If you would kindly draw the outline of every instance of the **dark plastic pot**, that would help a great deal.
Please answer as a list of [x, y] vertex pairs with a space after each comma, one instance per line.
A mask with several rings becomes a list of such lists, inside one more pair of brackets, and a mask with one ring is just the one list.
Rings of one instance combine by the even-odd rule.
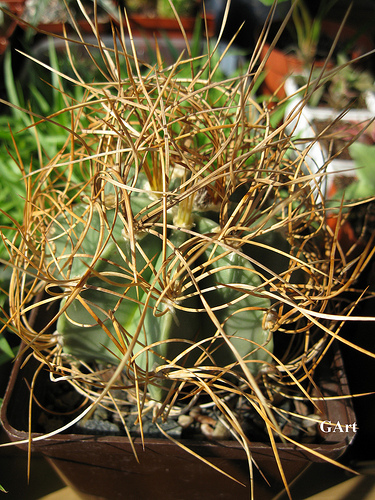
[[[248, 499], [250, 484], [247, 458], [241, 446], [235, 441], [213, 442], [181, 441], [188, 447], [245, 485], [240, 485], [193, 457], [177, 445], [162, 439], [146, 439], [144, 451], [139, 438], [134, 441], [140, 464], [136, 460], [126, 437], [113, 436], [107, 437], [91, 435], [64, 434], [33, 443], [32, 450], [43, 454], [65, 482], [76, 490], [82, 498], [125, 499], [155, 498], [201, 500], [204, 491], [204, 499]], [[29, 390], [25, 381], [30, 384], [37, 364], [33, 358], [21, 369], [23, 359], [19, 357], [14, 367], [1, 410], [2, 425], [12, 441], [28, 439], [27, 426]], [[271, 499], [284, 488], [270, 445], [263, 443], [253, 443], [251, 450], [253, 458], [269, 483], [255, 470], [255, 498], [263, 500]], [[349, 395], [347, 383], [339, 351], [334, 351], [331, 357], [331, 363], [322, 368], [316, 380], [323, 395], [329, 396]], [[306, 469], [310, 462], [319, 462], [321, 459], [291, 444], [277, 444], [287, 481], [290, 482]], [[322, 433], [320, 444], [307, 444], [308, 449], [316, 451], [332, 459], [338, 459], [346, 450], [355, 435], [350, 428], [348, 433]], [[328, 399], [320, 403], [323, 418], [335, 422], [339, 421], [342, 426], [354, 423], [355, 417], [350, 398], [342, 399]], [[44, 373], [36, 387], [36, 397], [48, 390], [51, 383], [48, 374]], [[37, 418], [38, 408], [35, 404], [33, 417]], [[20, 448], [27, 449], [27, 445], [19, 445]], [[33, 432], [32, 437], [39, 435]]]

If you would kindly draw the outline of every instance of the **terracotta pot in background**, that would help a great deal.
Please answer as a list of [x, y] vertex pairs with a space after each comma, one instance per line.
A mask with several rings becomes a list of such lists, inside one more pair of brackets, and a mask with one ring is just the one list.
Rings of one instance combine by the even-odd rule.
[[[294, 73], [299, 73], [302, 71], [303, 67], [302, 61], [292, 54], [287, 54], [280, 49], [275, 47], [269, 55], [266, 61], [264, 69], [265, 73], [264, 79], [262, 85], [262, 90], [265, 94], [274, 95], [281, 100], [287, 96], [284, 89], [284, 83], [289, 76]], [[270, 44], [265, 44], [262, 49], [261, 54], [262, 61], [266, 57], [267, 53], [270, 48]]]
[[[152, 39], [156, 36], [160, 36], [165, 35], [170, 38], [183, 38], [180, 25], [175, 18], [170, 18], [150, 17], [139, 15], [129, 15], [129, 23], [133, 36], [144, 36]], [[37, 26], [38, 30], [48, 34], [55, 34], [62, 35], [64, 32], [64, 23], [55, 22], [46, 24], [42, 23]], [[188, 37], [192, 36], [196, 22], [200, 19], [192, 16], [185, 18], [181, 18], [181, 23]], [[108, 15], [107, 19], [104, 18], [98, 22], [98, 29], [100, 33], [107, 33], [112, 35], [112, 31], [111, 20], [116, 27], [117, 22]], [[207, 21], [207, 36], [212, 37], [215, 32], [215, 20], [213, 16], [208, 14], [206, 17]], [[76, 21], [82, 33], [88, 33], [92, 34], [92, 29], [89, 23], [85, 20]], [[65, 26], [68, 32], [70, 31], [69, 22]], [[205, 22], [202, 17], [201, 21], [203, 27]]]

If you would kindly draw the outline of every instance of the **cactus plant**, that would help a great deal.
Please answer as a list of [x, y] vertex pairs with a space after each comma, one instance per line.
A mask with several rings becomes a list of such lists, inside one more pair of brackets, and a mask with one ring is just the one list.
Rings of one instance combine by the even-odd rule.
[[[45, 272], [63, 292], [60, 312], [55, 336], [65, 355], [88, 362], [99, 361], [117, 363], [124, 355], [133, 339], [132, 354], [139, 373], [148, 374], [149, 390], [153, 390], [152, 374], [156, 366], [179, 360], [176, 366], [192, 369], [198, 362], [215, 366], [238, 364], [236, 357], [241, 356], [255, 375], [264, 362], [271, 362], [272, 338], [262, 326], [263, 316], [271, 307], [271, 300], [262, 294], [262, 279], [241, 247], [235, 224], [223, 224], [224, 218], [241, 220], [239, 208], [225, 194], [248, 178], [245, 170], [253, 169], [260, 155], [248, 149], [252, 142], [255, 148], [262, 138], [260, 125], [251, 130], [239, 105], [245, 91], [242, 81], [232, 91], [223, 84], [208, 89], [207, 82], [197, 78], [193, 89], [185, 90], [184, 81], [176, 72], [187, 63], [180, 63], [167, 71], [155, 70], [146, 76], [132, 74], [121, 89], [125, 103], [120, 99], [114, 103], [112, 84], [94, 90], [100, 106], [89, 130], [79, 132], [86, 149], [96, 148], [87, 184], [80, 194], [82, 201], [72, 203], [59, 189], [59, 202], [46, 210], [42, 255]], [[233, 152], [233, 136], [242, 135], [244, 153], [233, 183], [228, 178], [229, 159]], [[250, 114], [259, 114], [259, 106], [254, 103]], [[146, 95], [137, 95], [139, 84]], [[39, 205], [39, 191], [32, 204]], [[272, 268], [272, 263], [265, 260], [263, 266]], [[151, 107], [153, 114], [149, 113], [144, 103]], [[227, 214], [218, 213], [225, 207]]]
[[[20, 298], [12, 305], [22, 312], [24, 297], [45, 286], [47, 292], [58, 289], [49, 300], [61, 302], [55, 334], [48, 338], [48, 344], [60, 348], [64, 360], [75, 360], [118, 363], [127, 356], [128, 377], [146, 385], [156, 399], [161, 398], [171, 372], [183, 371], [193, 378], [195, 369], [235, 371], [242, 368], [256, 376], [263, 365], [272, 363], [272, 338], [264, 318], [272, 309], [273, 302], [280, 304], [279, 286], [302, 297], [298, 287], [308, 286], [309, 278], [305, 264], [310, 258], [295, 250], [298, 230], [312, 219], [313, 195], [303, 176], [299, 181], [299, 165], [285, 154], [293, 145], [288, 137], [282, 138], [283, 128], [272, 132], [267, 126], [268, 115], [252, 97], [249, 75], [224, 82], [215, 82], [215, 67], [207, 71], [212, 58], [194, 61], [180, 59], [171, 67], [153, 66], [143, 75], [133, 47], [135, 67], [131, 68], [130, 56], [117, 50], [116, 58], [124, 57], [128, 74], [122, 77], [112, 58], [103, 52], [108, 72], [106, 83], [85, 84], [88, 91], [86, 100], [67, 109], [72, 115], [72, 138], [69, 150], [63, 151], [38, 175], [28, 200], [25, 227], [32, 238], [24, 237], [15, 258], [15, 282], [20, 279], [19, 272], [36, 275], [35, 282], [20, 291]], [[59, 171], [85, 170], [87, 179], [83, 187], [62, 183]], [[82, 130], [83, 115], [91, 124]], [[182, 74], [187, 68], [191, 72], [188, 79]], [[301, 283], [292, 284], [298, 273]]]
[[[270, 108], [258, 102], [253, 91], [261, 71], [253, 57], [245, 74], [222, 81], [216, 44], [206, 55], [192, 56], [189, 44], [174, 65], [165, 67], [159, 51], [154, 66], [140, 60], [131, 38], [131, 54], [125, 50], [125, 27], [122, 23], [114, 39], [114, 48], [106, 47], [98, 34], [97, 47], [102, 59], [100, 79], [91, 83], [74, 67], [75, 79], [67, 76], [67, 80], [86, 89], [84, 98], [60, 111], [71, 115], [70, 139], [60, 153], [39, 169], [31, 171], [23, 221], [13, 242], [6, 240], [14, 269], [10, 292], [10, 325], [52, 372], [61, 375], [91, 400], [92, 408], [102, 403], [114, 411], [126, 412], [128, 393], [137, 400], [140, 423], [143, 410], [155, 409], [155, 420], [165, 418], [171, 408], [206, 393], [238, 436], [247, 442], [237, 418], [226, 403], [223, 394], [243, 397], [263, 417], [269, 434], [280, 432], [271, 410], [280, 385], [298, 390], [308, 397], [303, 382], [310, 378], [333, 338], [337, 337], [344, 317], [334, 318], [337, 297], [354, 282], [346, 258], [332, 259], [332, 248], [339, 247], [335, 235], [326, 225], [324, 201], [319, 186], [325, 172], [310, 173], [306, 159], [308, 152], [295, 147], [293, 136], [286, 133], [287, 123], [273, 124], [279, 107]], [[55, 305], [59, 310], [40, 332], [29, 325], [28, 312]], [[291, 338], [283, 353], [273, 350], [277, 338]], [[73, 182], [75, 172], [80, 171], [81, 183]], [[86, 44], [89, 55], [96, 48]]]
[[[144, 388], [147, 395], [159, 401], [170, 386], [170, 379], [193, 383], [208, 374], [224, 375], [244, 371], [250, 385], [262, 367], [272, 364], [272, 329], [283, 323], [284, 307], [296, 298], [307, 308], [316, 306], [309, 297], [311, 285], [310, 240], [315, 234], [303, 234], [309, 224], [319, 219], [319, 212], [314, 213], [314, 194], [298, 163], [290, 159], [291, 139], [283, 136], [284, 126], [272, 131], [268, 114], [252, 97], [251, 66], [245, 75], [224, 81], [215, 81], [216, 66], [212, 67], [212, 55], [195, 60], [179, 58], [173, 66], [164, 68], [160, 62], [142, 73], [135, 46], [129, 56], [121, 46], [122, 40], [116, 42], [114, 51], [106, 48], [98, 37], [98, 46], [106, 66], [105, 81], [89, 85], [78, 72], [75, 83], [87, 89], [85, 100], [61, 111], [72, 114], [71, 142], [37, 174], [28, 194], [22, 238], [14, 255], [14, 269], [11, 309], [20, 325], [20, 333], [43, 355], [42, 347], [51, 347], [65, 363], [110, 363], [120, 365], [135, 386]], [[54, 335], [30, 332], [24, 321], [30, 298], [42, 288], [50, 295], [46, 302], [61, 302]], [[78, 168], [87, 178], [81, 186], [61, 180]], [[299, 316], [301, 305], [292, 313], [288, 310], [285, 316]], [[280, 260], [285, 260], [285, 269], [278, 269]], [[266, 316], [279, 318], [271, 324]]]

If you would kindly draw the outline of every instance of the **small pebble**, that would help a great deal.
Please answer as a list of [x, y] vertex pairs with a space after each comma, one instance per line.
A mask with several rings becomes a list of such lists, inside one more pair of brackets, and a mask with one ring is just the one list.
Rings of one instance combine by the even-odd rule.
[[228, 428], [223, 424], [221, 420], [218, 420], [215, 427], [213, 432], [212, 437], [217, 440], [227, 440], [231, 439], [231, 434]]
[[315, 414], [306, 415], [308, 416], [308, 419], [302, 419], [302, 423], [303, 427], [307, 429], [316, 427], [320, 422], [321, 421]]
[[84, 420], [80, 421], [77, 425], [78, 428], [87, 433], [95, 432], [96, 433], [105, 435], [110, 434], [116, 434], [120, 432], [120, 427], [115, 424], [107, 421], [91, 419], [86, 421]]
[[205, 423], [203, 423], [200, 428], [203, 435], [204, 435], [208, 438], [212, 438], [214, 430], [209, 424]]
[[178, 424], [184, 429], [189, 427], [194, 422], [194, 418], [190, 415], [185, 415], [183, 414], [178, 417]]
[[203, 424], [213, 426], [217, 425], [216, 424], [216, 420], [211, 417], [204, 415], [201, 414], [196, 417], [196, 420], [203, 425]]
[[197, 419], [201, 413], [201, 411], [199, 407], [194, 407], [190, 410], [189, 415], [195, 419]]

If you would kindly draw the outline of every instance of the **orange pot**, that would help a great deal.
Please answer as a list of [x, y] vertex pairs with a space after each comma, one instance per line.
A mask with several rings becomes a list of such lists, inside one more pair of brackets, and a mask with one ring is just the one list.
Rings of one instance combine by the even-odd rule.
[[[293, 73], [299, 73], [302, 71], [303, 65], [302, 61], [297, 57], [291, 54], [285, 54], [281, 49], [274, 48], [268, 57], [265, 64], [265, 77], [262, 85], [262, 89], [265, 94], [276, 95], [280, 100], [286, 97], [284, 86], [285, 80]], [[262, 49], [261, 56], [262, 60], [265, 58], [270, 46], [266, 43]]]

